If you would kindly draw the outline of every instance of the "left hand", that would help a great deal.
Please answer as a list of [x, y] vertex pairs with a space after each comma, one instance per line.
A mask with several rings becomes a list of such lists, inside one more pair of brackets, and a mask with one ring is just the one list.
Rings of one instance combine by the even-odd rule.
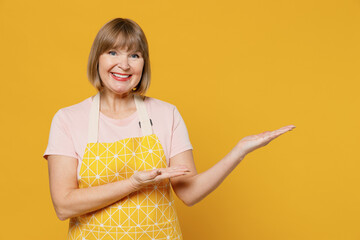
[[293, 125], [289, 125], [273, 131], [266, 131], [256, 135], [252, 135], [245, 137], [239, 141], [235, 148], [240, 155], [244, 156], [249, 153], [261, 147], [266, 146], [269, 142], [288, 131], [289, 131], [295, 128], [295, 126]]

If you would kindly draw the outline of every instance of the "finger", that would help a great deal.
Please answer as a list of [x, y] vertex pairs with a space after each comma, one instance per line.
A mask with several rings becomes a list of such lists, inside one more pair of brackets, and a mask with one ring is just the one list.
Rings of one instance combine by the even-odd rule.
[[269, 132], [271, 131], [263, 132], [260, 136], [266, 141], [264, 142], [268, 142], [274, 139], [280, 135], [282, 134], [282, 133], [276, 130], [273, 131]]
[[295, 128], [295, 126], [293, 125], [288, 125], [272, 131], [266, 131], [260, 134], [262, 134], [262, 135], [270, 133], [283, 133], [291, 130]]
[[189, 170], [179, 170], [177, 171], [172, 171], [161, 174], [163, 175], [160, 175], [168, 178], [171, 177], [175, 175], [181, 175], [186, 174], [190, 172]]
[[153, 171], [157, 170], [161, 172], [161, 174], [174, 172], [179, 171], [190, 171], [187, 167], [183, 167], [176, 166], [172, 167], [162, 168], [153, 169]]
[[285, 133], [286, 132], [288, 131], [281, 130], [283, 131], [277, 130], [274, 131], [270, 134], [272, 139], [276, 138]]
[[281, 133], [281, 134], [291, 130], [293, 129], [293, 127], [285, 126], [287, 127], [283, 127], [279, 129], [272, 131], [276, 133]]
[[290, 130], [276, 130], [271, 133], [271, 134], [276, 136], [280, 136], [280, 135], [285, 133], [286, 132]]
[[181, 171], [177, 171], [175, 172], [170, 172], [164, 173], [161, 175], [157, 176], [156, 180], [157, 179], [162, 179], [175, 177], [184, 175], [189, 174], [189, 172]]
[[182, 176], [188, 175], [188, 173], [177, 173], [179, 174], [175, 174], [164, 176], [166, 175], [162, 176], [164, 175], [159, 176], [154, 180], [156, 181], [160, 181], [165, 179], [169, 179]]
[[270, 134], [270, 138], [273, 139], [274, 139], [287, 132], [291, 130], [288, 128], [283, 128], [285, 129], [280, 129], [272, 131]]
[[258, 136], [262, 137], [265, 141], [265, 142], [269, 142], [283, 134], [288, 131], [289, 131], [295, 127], [294, 125], [289, 125], [276, 130], [270, 131], [266, 131], [262, 133], [261, 132]]
[[163, 168], [156, 168], [159, 169], [161, 170], [161, 172], [165, 172], [174, 170], [178, 170], [187, 169], [187, 167], [182, 165], [178, 165], [180, 166], [175, 166]]
[[154, 169], [150, 171], [143, 171], [143, 173], [138, 177], [142, 179], [142, 181], [150, 181], [154, 179], [159, 175], [162, 173], [156, 169]]
[[167, 172], [168, 173], [178, 171], [190, 171], [187, 167], [183, 166], [176, 166], [174, 167], [170, 167], [166, 168], [162, 171], [163, 173]]
[[154, 179], [155, 178], [159, 175], [161, 175], [161, 171], [157, 169], [155, 169], [150, 173], [150, 177], [149, 175], [150, 179]]
[[288, 131], [293, 129], [296, 127], [293, 125], [287, 125], [289, 126], [285, 126], [279, 129], [280, 130], [284, 130]]

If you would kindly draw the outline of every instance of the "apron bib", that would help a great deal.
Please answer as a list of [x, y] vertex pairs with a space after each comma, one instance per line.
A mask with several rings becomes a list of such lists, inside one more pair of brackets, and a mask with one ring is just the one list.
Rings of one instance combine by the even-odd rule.
[[[182, 240], [182, 235], [175, 207], [169, 179], [165, 179], [159, 183], [149, 185], [137, 191], [106, 207], [70, 219], [67, 240], [73, 240], [144, 240], [177, 239]], [[139, 123], [143, 136], [123, 139], [112, 143], [104, 143], [98, 142], [100, 99], [100, 93], [97, 93], [93, 100], [90, 113], [88, 141], [80, 168], [78, 183], [80, 188], [86, 188], [123, 180], [129, 178], [137, 171], [151, 170], [155, 168], [166, 168], [167, 164], [163, 149], [159, 139], [152, 131], [152, 123], [148, 116], [145, 104], [140, 96], [134, 95], [135, 102], [140, 122]]]

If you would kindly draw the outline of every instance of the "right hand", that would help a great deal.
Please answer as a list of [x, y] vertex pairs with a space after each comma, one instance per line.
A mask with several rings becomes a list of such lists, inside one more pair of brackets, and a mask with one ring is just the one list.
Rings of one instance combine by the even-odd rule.
[[136, 172], [129, 178], [132, 184], [135, 189], [139, 189], [148, 185], [158, 183], [165, 179], [185, 175], [191, 171], [185, 166], [175, 166], [173, 167], [161, 168], [157, 168], [152, 170], [144, 171], [140, 171]]

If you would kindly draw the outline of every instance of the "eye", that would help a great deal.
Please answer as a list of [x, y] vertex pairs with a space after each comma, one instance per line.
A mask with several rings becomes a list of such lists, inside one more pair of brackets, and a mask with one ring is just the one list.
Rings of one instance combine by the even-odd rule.
[[138, 58], [141, 57], [137, 54], [135, 53], [130, 56], [132, 57]]
[[[110, 53], [117, 53], [114, 51], [110, 51], [108, 52], [111, 56], [112, 54]], [[114, 55], [113, 54], [113, 56], [114, 56]]]

